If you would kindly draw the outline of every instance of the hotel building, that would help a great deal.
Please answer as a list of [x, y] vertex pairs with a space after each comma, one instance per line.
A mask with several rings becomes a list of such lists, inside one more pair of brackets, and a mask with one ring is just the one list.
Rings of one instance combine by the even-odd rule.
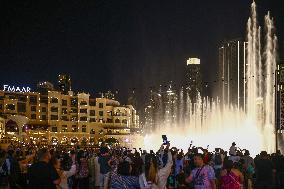
[[[0, 123], [1, 142], [12, 140], [17, 140], [21, 142], [27, 142], [32, 141], [35, 143], [41, 143], [53, 145], [58, 144], [95, 144], [108, 138], [114, 138], [124, 144], [132, 142], [134, 136], [140, 132], [139, 125], [139, 117], [135, 109], [132, 105], [122, 105], [116, 100], [103, 97], [99, 98], [93, 98], [87, 93], [75, 93], [71, 91], [61, 90], [63, 85], [61, 81], [59, 90], [55, 90], [52, 84], [48, 82], [42, 82], [38, 84], [38, 90], [33, 92], [30, 88], [22, 88], [5, 85], [0, 92], [0, 115], [3, 121], [2, 128]], [[68, 82], [71, 77], [67, 77]], [[61, 74], [60, 79], [64, 78]]]

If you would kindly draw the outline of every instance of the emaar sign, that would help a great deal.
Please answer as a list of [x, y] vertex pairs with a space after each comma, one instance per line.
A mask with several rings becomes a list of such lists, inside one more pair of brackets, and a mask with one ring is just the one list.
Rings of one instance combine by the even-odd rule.
[[31, 92], [31, 88], [29, 87], [18, 87], [7, 85], [3, 85], [3, 91], [12, 92], [23, 92], [21, 93], [27, 92]]

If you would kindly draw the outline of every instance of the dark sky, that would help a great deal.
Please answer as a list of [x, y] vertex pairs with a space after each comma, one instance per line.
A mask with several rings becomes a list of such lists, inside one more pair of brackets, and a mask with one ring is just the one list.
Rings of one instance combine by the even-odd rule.
[[[34, 88], [38, 81], [47, 80], [55, 83], [57, 75], [61, 73], [71, 74], [74, 90], [87, 91], [93, 94], [102, 91], [120, 89], [122, 100], [126, 101], [128, 89], [135, 88], [140, 98], [144, 97], [150, 86], [164, 85], [171, 80], [175, 83], [180, 83], [183, 77], [183, 71], [188, 57], [199, 57], [201, 61], [204, 80], [209, 82], [214, 80], [217, 63], [217, 53], [218, 45], [225, 39], [244, 37], [251, 1], [245, 0], [205, 0], [201, 1], [193, 0], [167, 0], [159, 1], [153, 0], [149, 1], [139, 0], [92, 0], [86, 1], [71, 0], [45, 1], [41, 0], [25, 1], [1, 0], [0, 5], [0, 61], [1, 65], [0, 78], [0, 84], [30, 85]], [[275, 19], [280, 47], [283, 46], [284, 26], [283, 6], [280, 6], [281, 0], [258, 1], [258, 10], [261, 17], [270, 9]]]

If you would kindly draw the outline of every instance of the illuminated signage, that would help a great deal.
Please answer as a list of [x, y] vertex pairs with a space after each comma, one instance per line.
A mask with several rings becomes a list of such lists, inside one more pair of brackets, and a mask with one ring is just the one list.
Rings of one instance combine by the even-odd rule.
[[12, 92], [20, 92], [24, 93], [27, 92], [31, 92], [31, 88], [29, 87], [23, 87], [13, 86], [7, 85], [3, 85], [3, 91]]
[[189, 58], [187, 61], [187, 65], [194, 64], [200, 64], [200, 59], [198, 58]]

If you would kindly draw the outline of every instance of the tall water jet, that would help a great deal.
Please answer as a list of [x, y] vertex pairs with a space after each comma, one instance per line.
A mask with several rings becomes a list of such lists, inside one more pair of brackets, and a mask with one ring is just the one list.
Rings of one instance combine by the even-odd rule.
[[[166, 134], [173, 145], [185, 150], [188, 146], [191, 139], [196, 145], [205, 147], [209, 144], [213, 147], [220, 147], [228, 150], [232, 142], [235, 141], [239, 147], [249, 149], [254, 156], [262, 150], [266, 150], [270, 153], [275, 151], [275, 77], [277, 50], [277, 37], [275, 37], [273, 20], [268, 13], [265, 17], [265, 33], [263, 36], [266, 40], [262, 40], [262, 33], [261, 28], [258, 24], [257, 19], [256, 5], [254, 1], [251, 6], [251, 15], [247, 23], [247, 35], [246, 50], [244, 54], [246, 61], [244, 65], [244, 76], [245, 81], [243, 87], [245, 92], [244, 97], [245, 101], [243, 110], [238, 104], [231, 104], [232, 99], [229, 99], [230, 91], [226, 91], [228, 94], [227, 104], [221, 104], [219, 99], [215, 100], [201, 97], [199, 92], [194, 100], [190, 98], [189, 89], [181, 90], [179, 95], [175, 95], [175, 91], [171, 88], [163, 94], [166, 97], [158, 99], [168, 99], [165, 101], [160, 101], [162, 109], [160, 111], [159, 121], [160, 125], [158, 125], [153, 133], [149, 133], [144, 139], [145, 149], [157, 149], [161, 141], [161, 135]], [[262, 49], [261, 41], [265, 42], [264, 46]], [[224, 89], [223, 94], [222, 98], [224, 98]]]
[[[265, 18], [266, 42], [265, 50], [264, 54], [265, 58], [266, 76], [266, 81], [265, 108], [265, 130], [272, 131], [274, 132], [275, 122], [275, 86], [276, 56], [276, 47], [277, 39], [275, 35], [274, 34], [274, 26], [272, 18], [271, 19], [270, 14], [269, 11]], [[268, 143], [270, 146], [274, 146], [274, 143]], [[269, 138], [266, 142], [270, 141]]]

